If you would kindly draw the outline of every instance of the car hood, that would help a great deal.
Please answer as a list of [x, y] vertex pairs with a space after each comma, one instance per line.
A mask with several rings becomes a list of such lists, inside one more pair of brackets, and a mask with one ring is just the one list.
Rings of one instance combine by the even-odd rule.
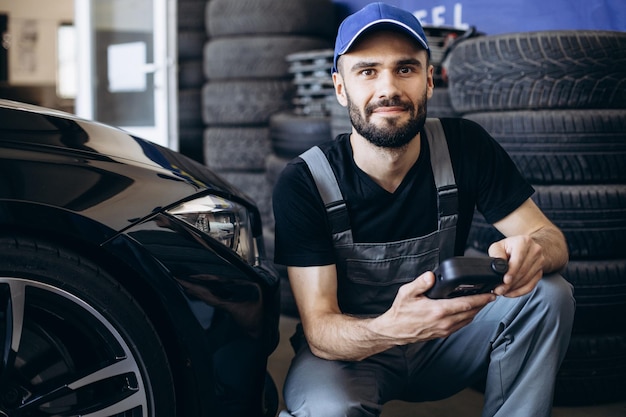
[[[82, 119], [71, 114], [27, 104], [0, 99], [0, 129], [4, 131], [25, 132], [21, 137], [11, 139], [24, 144], [54, 148], [62, 148], [83, 154], [90, 154], [94, 158], [108, 157], [122, 163], [131, 164], [158, 171], [164, 171], [186, 180], [190, 183], [201, 188], [216, 188], [233, 193], [233, 188], [204, 166], [167, 148], [157, 145], [120, 129], [93, 121]], [[0, 140], [12, 140], [1, 136]]]
[[[128, 227], [131, 219], [138, 220], [143, 217], [198, 193], [209, 191], [228, 197], [234, 196], [252, 205], [250, 200], [203, 165], [174, 151], [134, 136], [122, 130], [103, 124], [79, 118], [70, 114], [16, 102], [0, 100], [0, 142], [5, 149], [1, 157], [5, 174], [16, 178], [23, 186], [13, 191], [13, 195], [1, 196], [12, 200], [30, 201], [84, 213], [117, 230]], [[108, 213], [121, 205], [109, 203], [121, 197], [120, 188], [125, 188], [123, 197], [129, 203], [124, 205], [124, 219], [115, 220], [115, 213]], [[19, 167], [25, 163], [38, 166], [36, 170], [24, 170]], [[52, 174], [59, 177], [55, 183], [49, 179]], [[72, 186], [66, 186], [62, 181], [72, 182]], [[50, 185], [45, 189], [40, 185], [45, 182]], [[39, 178], [33, 178], [33, 172], [39, 173]], [[36, 182], [37, 188], [27, 186]], [[88, 184], [89, 176], [95, 179]], [[21, 156], [10, 156], [19, 152]], [[61, 178], [65, 170], [69, 173]], [[103, 209], [92, 210], [97, 206]]]

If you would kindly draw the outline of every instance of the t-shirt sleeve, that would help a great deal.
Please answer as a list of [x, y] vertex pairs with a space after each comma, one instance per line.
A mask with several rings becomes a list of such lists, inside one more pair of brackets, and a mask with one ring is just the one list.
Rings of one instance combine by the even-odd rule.
[[298, 158], [288, 164], [279, 177], [275, 185], [272, 199], [275, 222], [275, 250], [274, 261], [279, 264], [290, 266], [317, 266], [335, 264], [335, 259], [332, 238], [324, 206], [308, 168], [302, 160]]

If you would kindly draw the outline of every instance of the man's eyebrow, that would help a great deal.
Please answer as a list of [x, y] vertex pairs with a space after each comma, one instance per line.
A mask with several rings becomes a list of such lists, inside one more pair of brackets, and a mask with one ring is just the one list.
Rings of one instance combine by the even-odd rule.
[[423, 65], [421, 61], [417, 59], [413, 58], [407, 58], [409, 59], [405, 59], [397, 61], [396, 64], [398, 66], [408, 65], [412, 65], [422, 67]]
[[[358, 71], [362, 69], [376, 67], [382, 64], [374, 61], [361, 61], [356, 63], [351, 67], [351, 71]], [[395, 66], [399, 66], [412, 65], [422, 67], [423, 65], [421, 61], [417, 59], [413, 58], [405, 58], [407, 59], [402, 59], [395, 62]]]
[[374, 67], [379, 65], [381, 64], [373, 61], [372, 62], [366, 61], [361, 61], [356, 63], [351, 67], [351, 71], [357, 71], [365, 68], [369, 68]]

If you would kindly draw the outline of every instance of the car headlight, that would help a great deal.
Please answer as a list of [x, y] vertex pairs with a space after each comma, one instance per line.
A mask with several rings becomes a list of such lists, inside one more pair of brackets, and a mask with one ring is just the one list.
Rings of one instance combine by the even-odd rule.
[[196, 199], [185, 202], [165, 212], [189, 224], [198, 230], [210, 236], [214, 239], [235, 252], [245, 261], [251, 265], [257, 263], [257, 250], [251, 227], [249, 212], [244, 206], [218, 196], [207, 195]]

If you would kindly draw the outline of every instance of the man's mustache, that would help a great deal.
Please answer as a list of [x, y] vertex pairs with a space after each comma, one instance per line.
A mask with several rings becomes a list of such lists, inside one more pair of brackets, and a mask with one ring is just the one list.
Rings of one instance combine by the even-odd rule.
[[383, 107], [399, 107], [403, 109], [403, 110], [407, 110], [412, 111], [414, 106], [410, 103], [404, 102], [399, 99], [382, 99], [375, 103], [372, 103], [366, 106], [365, 111], [368, 116], [372, 114], [376, 109]]

